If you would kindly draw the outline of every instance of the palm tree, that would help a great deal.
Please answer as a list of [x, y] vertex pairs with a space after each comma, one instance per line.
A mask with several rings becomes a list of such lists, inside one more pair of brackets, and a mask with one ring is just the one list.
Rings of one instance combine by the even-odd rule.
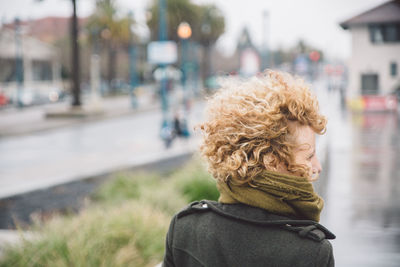
[[[178, 41], [178, 37], [176, 33], [179, 24], [183, 21], [188, 22], [192, 29], [192, 41], [200, 43], [203, 47], [204, 54], [203, 61], [202, 74], [203, 82], [211, 73], [210, 49], [224, 32], [225, 30], [225, 21], [221, 11], [214, 5], [197, 5], [192, 3], [188, 0], [167, 0], [167, 15], [168, 39]], [[158, 0], [154, 0], [150, 8], [147, 23], [151, 31], [151, 40], [158, 40]]]
[[87, 25], [88, 31], [92, 33], [92, 41], [100, 40], [100, 43], [106, 48], [108, 56], [107, 73], [107, 83], [113, 92], [116, 88], [113, 87], [112, 82], [115, 79], [117, 66], [117, 52], [118, 48], [128, 45], [131, 38], [131, 26], [133, 22], [132, 17], [128, 15], [121, 17], [119, 15], [115, 0], [97, 0], [94, 14], [90, 17]]

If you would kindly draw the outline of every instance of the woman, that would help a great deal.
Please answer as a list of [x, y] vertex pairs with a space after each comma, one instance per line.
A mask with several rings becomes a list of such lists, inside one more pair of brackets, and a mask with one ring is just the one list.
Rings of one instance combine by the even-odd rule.
[[311, 182], [317, 179], [322, 169], [315, 152], [315, 134], [324, 134], [327, 120], [319, 112], [318, 103], [303, 80], [293, 77], [286, 73], [268, 71], [245, 82], [232, 81], [223, 85], [221, 89], [208, 101], [206, 121], [200, 126], [204, 136], [201, 151], [208, 163], [210, 172], [216, 180], [220, 195], [219, 202], [203, 201], [193, 203], [174, 217], [171, 223], [166, 242], [166, 250], [163, 266], [334, 266], [334, 261], [331, 243], [326, 239], [335, 239], [334, 235], [318, 223], [323, 205], [323, 200], [315, 193]]

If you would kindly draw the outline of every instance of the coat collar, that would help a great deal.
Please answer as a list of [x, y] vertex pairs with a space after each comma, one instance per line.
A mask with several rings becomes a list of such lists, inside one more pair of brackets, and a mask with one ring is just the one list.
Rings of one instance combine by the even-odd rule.
[[301, 220], [293, 218], [290, 218], [275, 214], [269, 213], [268, 211], [255, 207], [240, 203], [230, 204], [225, 204], [213, 201], [205, 200], [192, 202], [187, 208], [178, 214], [178, 218], [194, 212], [201, 212], [212, 211], [222, 216], [230, 218], [235, 220], [244, 221], [252, 224], [264, 226], [272, 226], [281, 227], [287, 230], [296, 232], [301, 236], [310, 238], [319, 241], [326, 239], [335, 239], [335, 235], [322, 225], [314, 221], [308, 220]]

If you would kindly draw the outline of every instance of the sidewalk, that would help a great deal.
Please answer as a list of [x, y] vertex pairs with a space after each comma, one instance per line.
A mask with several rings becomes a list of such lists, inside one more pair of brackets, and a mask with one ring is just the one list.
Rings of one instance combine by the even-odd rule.
[[[79, 118], [46, 118], [46, 112], [54, 110], [66, 110], [71, 107], [69, 101], [65, 101], [60, 103], [49, 104], [41, 106], [29, 107], [22, 109], [12, 108], [5, 110], [0, 110], [0, 138], [23, 135], [44, 131], [87, 122], [90, 121], [96, 121], [113, 118], [145, 111], [159, 108], [160, 104], [158, 100], [154, 98], [151, 88], [143, 88], [137, 99], [137, 107], [133, 108], [131, 104], [131, 99], [129, 95], [118, 96], [102, 98], [101, 102], [101, 106], [103, 110], [102, 114]], [[87, 108], [89, 100], [83, 99], [83, 109]]]

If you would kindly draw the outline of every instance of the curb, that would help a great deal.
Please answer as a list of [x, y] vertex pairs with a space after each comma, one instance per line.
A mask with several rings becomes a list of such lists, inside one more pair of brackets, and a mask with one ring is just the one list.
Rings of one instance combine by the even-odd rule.
[[55, 211], [64, 211], [69, 210], [76, 211], [80, 209], [86, 197], [95, 191], [102, 183], [111, 178], [113, 173], [139, 171], [156, 171], [162, 174], [167, 173], [181, 166], [189, 160], [195, 152], [193, 151], [183, 151], [183, 152], [144, 162], [129, 166], [124, 166], [103, 172], [87, 176], [83, 176], [76, 179], [35, 189], [7, 196], [0, 198], [0, 229], [8, 229], [16, 227], [15, 220], [22, 226], [29, 224], [31, 220], [31, 214], [38, 211], [42, 214], [50, 214]]
[[25, 240], [31, 240], [35, 238], [35, 233], [27, 231], [15, 230], [0, 230], [0, 260], [4, 255], [5, 249], [9, 246], [15, 246], [21, 243]]

